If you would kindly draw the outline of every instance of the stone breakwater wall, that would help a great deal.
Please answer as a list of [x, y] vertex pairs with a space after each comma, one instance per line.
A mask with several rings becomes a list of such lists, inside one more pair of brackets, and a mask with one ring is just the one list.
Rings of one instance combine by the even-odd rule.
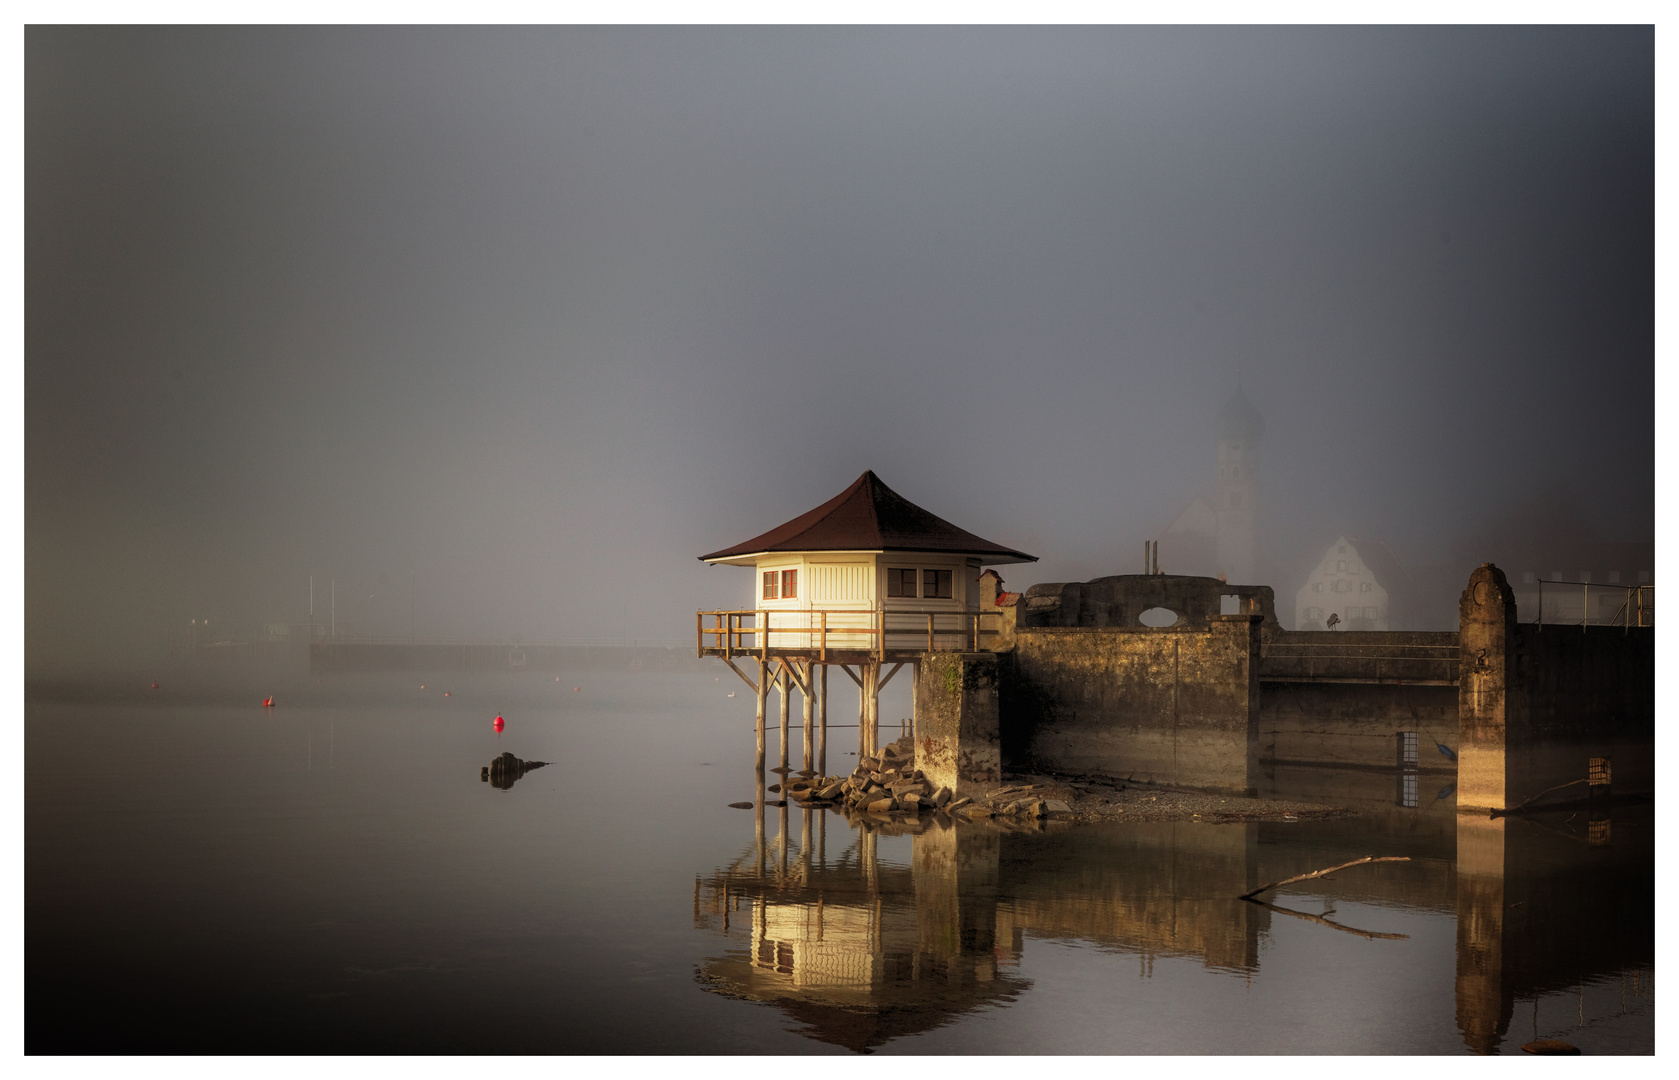
[[1009, 767], [1056, 773], [1091, 774], [1233, 794], [1252, 794], [1257, 786], [1260, 634], [1262, 615], [1212, 616], [1202, 628], [1035, 628], [1017, 630], [1014, 651], [1000, 656], [999, 671], [1002, 758]]

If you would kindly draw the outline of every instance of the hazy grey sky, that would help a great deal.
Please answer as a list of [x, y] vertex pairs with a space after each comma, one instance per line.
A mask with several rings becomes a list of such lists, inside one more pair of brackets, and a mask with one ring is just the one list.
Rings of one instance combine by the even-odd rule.
[[81, 647], [139, 640], [198, 615], [241, 624], [303, 619], [308, 574], [339, 580], [341, 616], [370, 632], [420, 633], [687, 639], [694, 609], [745, 602], [748, 574], [695, 561], [829, 499], [864, 470], [965, 529], [1043, 557], [1037, 566], [1004, 568], [1011, 587], [1132, 570], [1138, 548], [1214, 475], [1211, 423], [1239, 378], [1266, 420], [1264, 529], [1279, 562], [1349, 529], [1387, 537], [1403, 559], [1444, 561], [1464, 537], [1547, 488], [1578, 492], [1606, 539], [1650, 540], [1654, 525], [1654, 34], [1649, 28], [487, 29], [29, 28], [26, 46], [26, 635], [32, 663]]

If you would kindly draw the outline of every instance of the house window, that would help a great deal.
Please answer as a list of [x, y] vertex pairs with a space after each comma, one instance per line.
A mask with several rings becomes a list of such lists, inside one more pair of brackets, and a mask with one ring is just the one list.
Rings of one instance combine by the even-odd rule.
[[1342, 545], [1337, 547], [1337, 554], [1346, 554], [1346, 545]]
[[1314, 593], [1321, 593], [1323, 590], [1323, 581], [1313, 583], [1311, 588]]
[[1619, 571], [1608, 571], [1608, 581], [1611, 583], [1619, 583], [1620, 581], [1621, 575]]
[[798, 569], [792, 569], [780, 571], [780, 599], [795, 599], [798, 595]]
[[917, 570], [913, 568], [888, 568], [887, 573], [887, 596], [893, 598], [915, 598], [917, 594], [916, 586]]
[[1351, 591], [1351, 582], [1338, 579], [1331, 583], [1331, 588], [1333, 592], [1342, 593]]
[[1580, 571], [1580, 576], [1579, 580], [1584, 583], [1590, 583], [1591, 579], [1591, 572], [1587, 570]]
[[949, 599], [953, 598], [953, 570], [942, 570], [928, 569], [923, 571], [922, 583], [923, 587], [922, 598], [930, 598]]
[[763, 585], [762, 600], [773, 600], [779, 598], [779, 583], [780, 575], [778, 571], [768, 571], [763, 573]]
[[1372, 582], [1359, 582], [1359, 589], [1360, 593], [1368, 593], [1373, 591], [1374, 586]]
[[1414, 731], [1404, 731], [1399, 733], [1399, 759], [1402, 766], [1416, 767], [1418, 763], [1418, 733]]

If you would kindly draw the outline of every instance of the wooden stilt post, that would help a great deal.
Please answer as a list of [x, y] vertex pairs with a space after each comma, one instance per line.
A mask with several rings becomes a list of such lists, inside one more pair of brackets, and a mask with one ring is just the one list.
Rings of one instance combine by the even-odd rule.
[[865, 709], [867, 714], [868, 740], [867, 752], [873, 754], [879, 750], [879, 681], [880, 667], [878, 659], [871, 658], [865, 667], [865, 693], [867, 698]]
[[868, 680], [867, 661], [865, 660], [858, 665], [859, 687], [859, 756], [866, 756], [869, 752], [869, 744], [868, 727], [869, 723], [868, 704]]
[[762, 777], [765, 767], [766, 743], [766, 699], [768, 691], [768, 668], [766, 663], [761, 657], [757, 664], [756, 709], [756, 757], [755, 768], [759, 775], [759, 786], [762, 787]]
[[827, 711], [828, 683], [828, 665], [823, 663], [820, 667], [820, 680], [818, 691], [819, 734], [818, 739], [818, 771], [826, 777]]
[[815, 754], [814, 749], [814, 703], [813, 699], [814, 687], [814, 665], [808, 660], [802, 663], [804, 677], [802, 691], [803, 758], [802, 768], [807, 771], [814, 769]]
[[789, 723], [791, 683], [785, 660], [782, 662], [778, 672], [780, 739], [780, 767], [787, 768], [789, 759]]

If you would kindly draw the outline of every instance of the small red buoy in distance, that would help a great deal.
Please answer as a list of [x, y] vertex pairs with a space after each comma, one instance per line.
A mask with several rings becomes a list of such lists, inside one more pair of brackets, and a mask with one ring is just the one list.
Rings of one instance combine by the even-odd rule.
[[499, 715], [495, 719], [493, 725], [494, 729], [498, 734], [503, 731], [505, 724], [503, 717]]
[[444, 696], [446, 697], [451, 696], [450, 692], [445, 691], [443, 695]]
[[159, 682], [155, 681], [151, 685], [151, 689], [156, 689], [160, 688]]
[[264, 699], [263, 704], [264, 707], [273, 707], [274, 700], [271, 696]]
[[580, 691], [580, 687], [574, 686], [573, 688], [574, 692], [578, 692]]

